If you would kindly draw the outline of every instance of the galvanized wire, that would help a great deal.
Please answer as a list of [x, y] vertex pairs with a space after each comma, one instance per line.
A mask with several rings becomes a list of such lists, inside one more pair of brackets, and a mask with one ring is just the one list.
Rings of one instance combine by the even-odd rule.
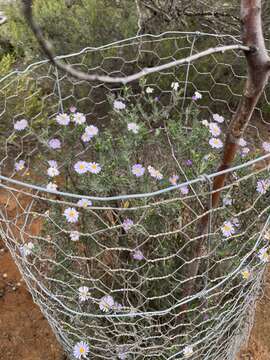
[[[52, 160], [54, 155], [48, 147], [47, 139], [53, 135], [64, 140], [63, 129], [55, 127], [55, 117], [73, 105], [86, 115], [87, 123], [97, 125], [101, 134], [115, 124], [111, 98], [126, 101], [130, 108], [144, 101], [147, 87], [153, 87], [154, 94], [165, 107], [172, 103], [172, 116], [178, 118], [187, 139], [194, 129], [204, 129], [203, 120], [213, 121], [213, 114], [220, 113], [225, 119], [221, 127], [224, 134], [241, 95], [245, 76], [245, 58], [240, 52], [233, 51], [229, 54], [212, 54], [208, 59], [171, 68], [147, 77], [143, 85], [136, 83], [132, 85], [132, 94], [125, 100], [123, 86], [78, 81], [57, 70], [47, 61], [39, 62], [5, 76], [0, 80], [0, 119], [3, 126], [1, 139], [0, 232], [32, 294], [70, 358], [74, 358], [74, 346], [82, 340], [89, 344], [89, 353], [85, 358], [102, 359], [168, 359], [185, 358], [192, 349], [192, 359], [234, 359], [252, 324], [255, 302], [262, 284], [266, 262], [261, 250], [269, 250], [269, 152], [263, 151], [262, 144], [267, 141], [268, 88], [245, 135], [250, 154], [239, 153], [235, 166], [224, 171], [216, 172], [219, 156], [215, 154], [213, 167], [200, 168], [192, 173], [183, 156], [185, 149], [175, 140], [167, 122], [159, 126], [160, 148], [153, 148], [153, 158], [147, 144], [143, 144], [146, 163], [164, 170], [164, 183], [152, 182], [143, 192], [140, 181], [131, 189], [119, 179], [119, 186], [109, 191], [92, 188], [87, 191], [75, 188], [84, 181], [77, 177], [73, 184], [65, 178], [74, 179], [69, 173], [76, 160], [92, 158], [95, 152], [90, 144], [67, 147], [59, 158], [59, 172], [58, 190], [46, 189], [48, 181], [46, 160]], [[228, 38], [238, 45], [239, 41], [228, 35], [171, 32], [157, 36], [143, 35], [97, 48], [86, 48], [79, 53], [61, 57], [63, 61], [89, 73], [127, 76], [141, 70], [146, 64], [159, 65], [197, 53], [210, 46], [223, 45]], [[222, 201], [216, 209], [211, 206], [213, 178], [225, 172], [229, 177], [222, 191]], [[211, 215], [203, 253], [196, 257], [195, 246], [203, 237], [197, 232], [201, 219], [207, 214]], [[206, 137], [193, 145], [194, 157], [212, 153]], [[79, 222], [68, 223], [62, 213], [71, 207], [78, 211]], [[17, 133], [13, 125], [23, 118], [28, 119], [31, 131]], [[199, 272], [193, 277], [188, 273], [189, 264], [199, 262]], [[179, 182], [171, 187], [168, 180], [173, 171], [179, 175]], [[81, 198], [93, 201], [92, 206], [82, 208], [77, 202]], [[176, 97], [170, 85], [176, 81], [183, 90]], [[90, 290], [85, 299], [81, 301], [79, 289], [86, 285]], [[224, 224], [227, 220], [235, 230], [224, 237]], [[152, 142], [157, 129], [149, 125], [147, 135]], [[25, 163], [21, 171], [14, 170], [14, 164], [23, 159]], [[121, 127], [114, 141], [128, 136]], [[107, 312], [103, 312], [104, 296], [110, 296]], [[190, 282], [194, 285], [191, 294], [186, 295], [184, 289]], [[199, 101], [191, 100], [196, 90], [204, 97]], [[232, 200], [231, 205], [223, 202], [229, 196]], [[191, 106], [197, 117], [192, 120]], [[141, 119], [141, 125], [147, 125], [147, 120]], [[180, 191], [188, 187], [186, 194]], [[76, 235], [77, 241], [70, 239]]]

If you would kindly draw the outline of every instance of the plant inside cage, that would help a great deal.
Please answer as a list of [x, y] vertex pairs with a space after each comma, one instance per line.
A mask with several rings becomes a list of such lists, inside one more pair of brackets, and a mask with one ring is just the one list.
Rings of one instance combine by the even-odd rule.
[[[41, 308], [70, 358], [157, 359], [189, 358], [196, 359], [232, 359], [236, 350], [235, 339], [244, 335], [245, 320], [252, 312], [269, 255], [269, 160], [270, 145], [263, 133], [267, 126], [258, 131], [258, 119], [267, 113], [267, 101], [254, 111], [254, 122], [244, 131], [240, 129], [234, 151], [235, 163], [219, 168], [224, 148], [230, 146], [230, 119], [237, 116], [237, 105], [245, 77], [237, 71], [244, 58], [238, 51], [244, 49], [237, 38], [227, 61], [224, 53], [210, 54], [210, 62], [203, 58], [196, 63], [180, 61], [191, 52], [195, 57], [200, 53], [205, 38], [216, 47], [232, 37], [205, 34], [173, 32], [155, 36], [140, 36], [98, 48], [89, 48], [61, 58], [76, 69], [105, 80], [99, 83], [77, 78], [56, 64], [45, 61], [30, 65], [26, 70], [9, 74], [1, 79], [2, 106], [1, 159], [1, 186], [7, 195], [6, 205], [1, 211], [1, 232], [35, 300]], [[135, 82], [122, 84], [104, 81], [112, 75], [126, 79], [135, 75]], [[175, 57], [180, 59], [176, 66], [166, 66], [169, 61], [176, 62]], [[142, 70], [150, 63], [159, 69]]]

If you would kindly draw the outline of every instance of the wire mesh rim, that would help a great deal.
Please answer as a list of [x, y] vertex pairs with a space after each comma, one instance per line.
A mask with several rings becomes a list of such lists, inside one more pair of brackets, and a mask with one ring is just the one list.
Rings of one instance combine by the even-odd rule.
[[[237, 170], [247, 167], [251, 166], [266, 159], [270, 158], [270, 154], [266, 154], [255, 159], [248, 161], [244, 163], [224, 170], [209, 174], [203, 174], [196, 178], [179, 184], [174, 186], [170, 186], [157, 191], [145, 193], [133, 194], [118, 195], [105, 197], [101, 197], [85, 195], [84, 198], [89, 200], [105, 202], [108, 201], [134, 199], [147, 198], [156, 196], [162, 194], [180, 189], [181, 187], [190, 185], [201, 182], [209, 181], [213, 178], [217, 177], [221, 175], [231, 173]], [[10, 182], [10, 183], [46, 193], [58, 195], [77, 199], [81, 199], [81, 195], [76, 194], [74, 193], [64, 192], [56, 190], [50, 190], [46, 188], [36, 185], [31, 184], [24, 182], [8, 177], [0, 175], [0, 180]]]

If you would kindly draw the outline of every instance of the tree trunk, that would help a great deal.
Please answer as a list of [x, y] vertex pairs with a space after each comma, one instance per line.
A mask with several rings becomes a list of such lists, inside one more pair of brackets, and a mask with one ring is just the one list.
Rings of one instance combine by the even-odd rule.
[[[242, 136], [252, 116], [255, 107], [268, 81], [269, 76], [270, 62], [265, 45], [262, 28], [261, 13], [261, 0], [241, 0], [241, 7], [242, 39], [244, 45], [251, 47], [251, 51], [245, 52], [247, 63], [248, 77], [245, 85], [244, 92], [235, 114], [232, 119], [227, 132], [222, 161], [218, 169], [220, 171], [230, 168], [237, 153], [239, 140]], [[191, 280], [187, 284], [183, 291], [185, 297], [189, 296], [196, 291], [195, 286], [200, 264], [200, 259], [203, 255], [203, 250], [206, 242], [209, 222], [209, 214], [206, 214], [202, 219], [198, 227], [198, 235], [201, 236], [193, 252], [192, 257], [194, 260], [190, 265], [188, 269], [188, 275]], [[220, 190], [224, 185], [226, 180], [227, 174], [223, 174], [215, 177], [213, 183], [212, 204], [212, 208], [218, 207], [221, 192]]]

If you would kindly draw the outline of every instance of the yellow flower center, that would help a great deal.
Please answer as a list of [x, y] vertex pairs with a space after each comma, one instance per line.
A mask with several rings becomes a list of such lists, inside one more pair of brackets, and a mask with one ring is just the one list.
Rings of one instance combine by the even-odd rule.
[[85, 169], [85, 165], [84, 164], [80, 164], [80, 167], [79, 165], [80, 170], [84, 170]]
[[97, 169], [97, 165], [95, 164], [93, 164], [92, 167], [93, 170], [96, 170]]
[[79, 351], [82, 355], [85, 351], [86, 350], [82, 347], [80, 347]]
[[246, 270], [242, 272], [242, 275], [245, 280], [249, 279], [250, 275], [250, 272], [247, 270]]
[[229, 225], [224, 225], [224, 230], [226, 231], [230, 231], [231, 230], [231, 226]]
[[70, 217], [75, 217], [76, 214], [74, 210], [71, 210], [70, 213]]

